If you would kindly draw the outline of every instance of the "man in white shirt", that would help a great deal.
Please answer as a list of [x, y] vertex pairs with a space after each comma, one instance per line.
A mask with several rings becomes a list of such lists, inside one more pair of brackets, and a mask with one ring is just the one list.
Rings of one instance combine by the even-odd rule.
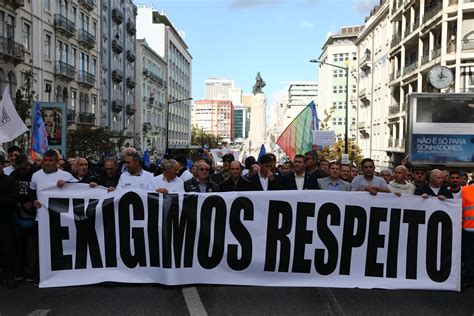
[[189, 171], [188, 170], [186, 164], [187, 166], [187, 160], [185, 156], [183, 155], [179, 155], [174, 158], [178, 163], [180, 168], [178, 175], [178, 176], [183, 182], [183, 183], [193, 178], [193, 174]]
[[[69, 173], [62, 170], [58, 169], [58, 153], [53, 150], [47, 150], [43, 156], [42, 169], [34, 173], [31, 180], [30, 187], [36, 194], [48, 188], [55, 186], [62, 188], [68, 182], [77, 182], [77, 180]], [[41, 208], [41, 203], [35, 198], [34, 205], [37, 208]]]
[[408, 181], [407, 180], [408, 170], [405, 166], [401, 165], [400, 165], [395, 168], [393, 175], [393, 179], [394, 180], [390, 181], [389, 186], [390, 192], [394, 193], [395, 195], [400, 196], [403, 194], [413, 195], [415, 191], [415, 186]]
[[8, 154], [8, 158], [10, 165], [4, 168], [3, 170], [4, 174], [9, 176], [15, 169], [15, 160], [21, 153], [21, 149], [17, 146], [12, 146], [7, 149]]
[[180, 192], [184, 192], [184, 184], [181, 179], [177, 177], [180, 167], [177, 161], [173, 159], [171, 159], [162, 164], [163, 174], [153, 178], [149, 183], [149, 189], [163, 194]]
[[[153, 178], [153, 174], [142, 169], [140, 162], [140, 158], [139, 154], [135, 151], [128, 150], [124, 152], [124, 164], [126, 167], [126, 169], [121, 175], [116, 189], [120, 189], [124, 190], [129, 189], [140, 189], [147, 190], [150, 182]], [[108, 191], [113, 191], [113, 188], [109, 188]]]

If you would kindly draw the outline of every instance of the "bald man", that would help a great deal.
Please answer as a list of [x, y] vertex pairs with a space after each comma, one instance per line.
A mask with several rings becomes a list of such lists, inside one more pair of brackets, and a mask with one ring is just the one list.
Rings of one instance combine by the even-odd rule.
[[447, 187], [443, 186], [445, 175], [441, 170], [437, 169], [433, 169], [430, 173], [430, 182], [422, 187], [415, 190], [415, 195], [420, 195], [424, 198], [429, 198], [427, 197], [433, 196], [437, 197], [441, 200], [444, 200], [448, 198], [453, 198], [452, 194]]
[[411, 183], [407, 181], [408, 170], [404, 165], [400, 165], [395, 168], [392, 176], [393, 180], [389, 182], [389, 188], [390, 192], [394, 193], [395, 195], [400, 196], [403, 194], [413, 195], [415, 191], [415, 187]]

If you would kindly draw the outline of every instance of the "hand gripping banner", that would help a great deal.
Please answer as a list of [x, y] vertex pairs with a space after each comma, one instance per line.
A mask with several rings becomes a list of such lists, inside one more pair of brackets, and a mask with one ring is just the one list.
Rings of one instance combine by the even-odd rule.
[[161, 194], [137, 190], [107, 193], [102, 189], [93, 189], [81, 184], [67, 184], [64, 189], [53, 188], [42, 192], [39, 197], [43, 206], [39, 211], [40, 263], [40, 287], [50, 287], [91, 284], [109, 281], [137, 283], [157, 283], [169, 285], [192, 284], [222, 284], [276, 286], [456, 290], [460, 288], [461, 204], [453, 200], [441, 201], [436, 198], [423, 199], [419, 196], [398, 196], [382, 193], [374, 197], [364, 192], [305, 191], [239, 192], [208, 194]]

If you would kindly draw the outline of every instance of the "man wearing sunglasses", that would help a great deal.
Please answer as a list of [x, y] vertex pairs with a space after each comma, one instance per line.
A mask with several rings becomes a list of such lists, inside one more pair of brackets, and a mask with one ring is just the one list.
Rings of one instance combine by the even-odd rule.
[[226, 153], [222, 158], [223, 164], [223, 168], [221, 172], [216, 173], [210, 178], [219, 185], [229, 178], [230, 176], [230, 163], [235, 160], [234, 155], [230, 153]]
[[195, 164], [196, 168], [196, 176], [188, 180], [184, 184], [184, 188], [186, 192], [196, 192], [200, 193], [213, 192], [219, 192], [219, 185], [215, 182], [209, 177], [210, 166], [202, 159]]

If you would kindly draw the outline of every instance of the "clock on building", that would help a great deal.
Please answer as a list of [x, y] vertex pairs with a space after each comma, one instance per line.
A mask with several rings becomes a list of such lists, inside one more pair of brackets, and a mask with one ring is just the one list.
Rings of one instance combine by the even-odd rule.
[[439, 89], [444, 89], [448, 87], [453, 81], [454, 77], [452, 72], [448, 67], [444, 66], [435, 66], [429, 71], [428, 76], [428, 80], [429, 82], [434, 88]]

